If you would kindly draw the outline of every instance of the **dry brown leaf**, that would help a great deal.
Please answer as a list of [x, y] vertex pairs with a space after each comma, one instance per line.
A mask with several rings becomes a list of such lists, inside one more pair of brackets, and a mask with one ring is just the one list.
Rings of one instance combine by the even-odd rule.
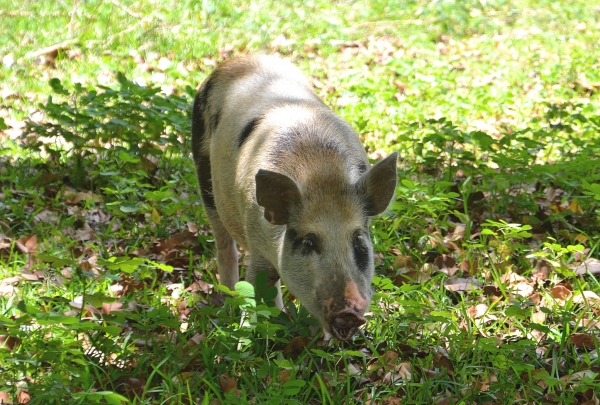
[[597, 338], [591, 335], [584, 333], [575, 333], [569, 336], [569, 340], [577, 347], [581, 347], [594, 348], [598, 346], [598, 342]]
[[195, 223], [189, 222], [187, 222], [188, 230], [190, 232], [196, 234], [198, 231], [198, 227]]
[[11, 297], [15, 295], [17, 291], [18, 291], [16, 287], [12, 285], [0, 285], [0, 297], [2, 296], [7, 297]]
[[19, 346], [21, 341], [19, 338], [12, 336], [4, 335], [0, 335], [0, 347], [2, 347], [10, 351], [11, 351]]
[[347, 368], [346, 373], [351, 376], [358, 376], [362, 374], [362, 372], [360, 368], [354, 364], [350, 363], [347, 366]]
[[66, 279], [71, 279], [73, 273], [73, 269], [71, 267], [67, 267], [60, 270], [61, 275]]
[[432, 379], [437, 377], [439, 373], [437, 371], [429, 369], [422, 369], [422, 371], [423, 375], [427, 377], [428, 379]]
[[451, 291], [458, 292], [467, 291], [471, 291], [479, 288], [479, 283], [477, 279], [473, 278], [469, 278], [449, 277], [444, 284], [445, 288]]
[[[198, 373], [195, 371], [185, 371], [181, 372], [172, 378], [172, 382], [180, 384], [185, 385], [191, 381], [192, 381], [197, 378], [198, 378]], [[188, 403], [190, 402], [185, 402]]]
[[61, 180], [61, 177], [53, 173], [41, 173], [39, 177], [37, 177], [34, 183], [36, 185], [41, 186], [45, 186], [50, 184], [54, 182], [57, 182]]
[[521, 379], [528, 382], [531, 381], [535, 382], [536, 385], [545, 390], [548, 386], [546, 382], [546, 378], [548, 377], [548, 372], [544, 369], [535, 369], [529, 373], [525, 372], [520, 375]]
[[540, 294], [536, 293], [534, 294], [532, 294], [529, 298], [529, 300], [535, 304], [535, 305], [539, 305], [542, 301], [542, 297]]
[[191, 309], [187, 307], [187, 300], [183, 299], [177, 306], [177, 311], [179, 315], [180, 320], [182, 320], [186, 319], [189, 314], [191, 313]]
[[545, 280], [549, 277], [551, 266], [548, 262], [544, 260], [541, 260], [537, 262], [535, 271], [532, 275], [532, 278], [536, 279]]
[[394, 369], [396, 361], [398, 360], [399, 356], [398, 352], [392, 351], [387, 351], [381, 356], [381, 360], [383, 363], [384, 369], [387, 371]]
[[446, 370], [448, 375], [452, 375], [454, 374], [454, 370], [452, 362], [444, 355], [443, 354], [438, 352], [434, 354], [433, 359], [433, 364], [438, 368], [442, 368]]
[[200, 292], [207, 294], [208, 294], [212, 291], [213, 291], [214, 286], [213, 285], [201, 280], [196, 280], [189, 286], [184, 290], [195, 293]]
[[494, 373], [490, 371], [488, 375], [483, 381], [480, 388], [481, 391], [488, 391], [489, 389], [489, 384], [498, 382], [498, 379]]
[[59, 218], [59, 214], [55, 212], [47, 209], [45, 209], [37, 213], [34, 217], [34, 222], [38, 223], [51, 224], [58, 222]]
[[[396, 269], [401, 268], [414, 268], [414, 264], [412, 263], [411, 258], [406, 256], [399, 255], [394, 258], [392, 265], [392, 267]], [[392, 249], [390, 250], [394, 250], [396, 249]]]
[[84, 317], [90, 317], [92, 313], [93, 314], [100, 315], [102, 314], [102, 311], [90, 305], [86, 305], [84, 306], [81, 302], [71, 301], [69, 304], [70, 306], [79, 310], [83, 310], [87, 312], [85, 314], [84, 312]]
[[282, 369], [280, 372], [280, 373], [277, 378], [278, 382], [282, 384], [284, 384], [290, 381], [291, 377], [290, 371], [286, 369]]
[[2, 232], [0, 235], [0, 237], [4, 237], [8, 238], [8, 237], [12, 236], [12, 232], [10, 226], [4, 222], [2, 221], [0, 221], [0, 229]]
[[109, 314], [114, 311], [118, 311], [117, 312], [121, 310], [123, 306], [123, 303], [119, 302], [115, 302], [111, 303], [102, 303], [102, 312], [106, 314]]
[[456, 260], [452, 257], [448, 255], [444, 254], [435, 259], [434, 263], [438, 270], [452, 276], [456, 273], [457, 269], [456, 264]]
[[459, 265], [459, 269], [466, 273], [470, 274], [470, 275], [474, 276], [478, 274], [478, 265], [477, 261], [473, 261], [463, 260]]
[[400, 286], [404, 284], [411, 284], [422, 283], [430, 279], [431, 275], [427, 273], [420, 271], [408, 271], [410, 272], [403, 273], [396, 276], [394, 280], [395, 285]]
[[399, 364], [396, 368], [396, 372], [401, 379], [407, 380], [411, 380], [412, 374], [412, 367], [410, 362], [406, 361], [404, 361]]
[[561, 377], [560, 379], [562, 382], [571, 383], [580, 381], [587, 377], [591, 379], [595, 377], [597, 373], [591, 370], [585, 370], [583, 371], [575, 372], [575, 373]]
[[0, 404], [4, 403], [5, 404], [10, 404], [10, 398], [11, 398], [9, 394], [4, 392], [0, 391]]
[[483, 287], [483, 292], [485, 296], [493, 296], [500, 297], [502, 296], [502, 292], [501, 291], [497, 286], [492, 285], [488, 285]]
[[475, 306], [471, 306], [467, 311], [472, 318], [475, 319], [480, 318], [485, 315], [486, 311], [488, 310], [489, 306], [485, 304], [479, 304]]
[[554, 298], [558, 300], [567, 300], [572, 296], [572, 292], [566, 287], [563, 285], [558, 285], [554, 287], [553, 287], [551, 291]]
[[20, 389], [17, 393], [17, 400], [19, 405], [24, 405], [28, 404], [31, 400], [31, 395], [29, 394], [27, 389]]
[[594, 392], [595, 391], [591, 388], [583, 393], [582, 394], [584, 400], [586, 400], [579, 405], [600, 405], [600, 401]]
[[203, 347], [203, 346], [200, 344], [206, 340], [206, 334], [196, 334], [191, 337], [179, 351], [179, 355], [182, 357], [191, 358], [191, 361], [188, 362], [188, 367], [185, 368], [188, 369], [191, 367], [197, 371], [197, 367], [202, 367], [201, 361], [200, 359], [196, 360], [195, 359], [196, 356]]
[[589, 291], [584, 291], [579, 294], [573, 297], [573, 303], [581, 304], [586, 302], [589, 301], [593, 301], [600, 302], [600, 298], [595, 292]]
[[299, 355], [303, 352], [309, 342], [310, 344], [311, 338], [307, 336], [297, 336], [290, 340], [283, 350], [283, 356], [290, 356], [293, 360], [297, 359]]
[[218, 379], [219, 385], [221, 389], [224, 393], [226, 393], [237, 390], [237, 386], [238, 382], [237, 379], [230, 377], [228, 373], [227, 373], [220, 375]]
[[206, 339], [206, 334], [199, 334], [197, 333], [189, 339], [186, 345], [195, 346], [199, 345], [200, 343]]
[[22, 277], [18, 276], [13, 276], [15, 277], [11, 277], [0, 280], [0, 285], [4, 285], [17, 284], [21, 279], [22, 281]]
[[600, 330], [600, 321], [595, 319], [582, 319], [580, 322], [580, 326], [590, 329], [596, 329]]
[[385, 374], [381, 381], [384, 384], [388, 385], [392, 385], [397, 381], [402, 379], [403, 378], [399, 375], [390, 371]]
[[382, 403], [380, 404], [385, 405], [398, 405], [402, 404], [402, 399], [397, 397], [389, 397], [385, 399], [384, 399]]
[[443, 237], [439, 231], [436, 231], [429, 235], [429, 242], [433, 248], [441, 247], [445, 247], [444, 241]]
[[27, 253], [35, 255], [37, 252], [37, 239], [36, 235], [32, 235], [30, 236], [22, 237], [16, 241], [17, 246], [22, 253]]
[[127, 397], [132, 400], [138, 396], [142, 395], [144, 388], [146, 384], [146, 380], [142, 378], [136, 378], [128, 376], [122, 376], [117, 378], [113, 383], [116, 388], [116, 392]]
[[65, 203], [69, 205], [75, 205], [83, 201], [87, 201], [96, 203], [101, 201], [101, 197], [93, 194], [91, 191], [83, 192], [80, 191], [73, 194], [69, 194], [65, 195]]
[[452, 234], [448, 236], [447, 237], [448, 240], [455, 241], [460, 241], [464, 240], [464, 238], [466, 231], [466, 225], [462, 224], [457, 224]]
[[534, 288], [530, 283], [526, 282], [519, 282], [510, 287], [510, 291], [513, 293], [518, 295], [522, 297], [526, 297], [530, 296], [533, 292]]
[[87, 225], [87, 229], [76, 230], [76, 232], [75, 239], [84, 242], [89, 241], [93, 241], [97, 240], [97, 238], [94, 231], [90, 228], [88, 224], [84, 224]]
[[531, 317], [531, 322], [544, 325], [545, 323], [547, 315], [544, 312], [538, 311], [534, 313], [533, 313]]
[[152, 249], [154, 253], [165, 253], [169, 252], [174, 249], [184, 247], [186, 242], [190, 243], [194, 242], [196, 237], [194, 233], [189, 231], [184, 231], [177, 234], [172, 237], [157, 244]]
[[525, 282], [527, 282], [527, 279], [526, 279], [522, 276], [510, 270], [504, 274], [500, 277], [500, 281], [505, 285], [514, 285], [518, 283]]
[[21, 272], [21, 276], [22, 276], [24, 280], [31, 281], [38, 281], [40, 280], [40, 276], [37, 274], [33, 274], [30, 272], [26, 270], [22, 270]]
[[573, 268], [573, 269], [577, 274], [582, 275], [587, 273], [596, 274], [600, 274], [600, 260], [593, 258], [588, 258], [582, 263], [578, 266]]

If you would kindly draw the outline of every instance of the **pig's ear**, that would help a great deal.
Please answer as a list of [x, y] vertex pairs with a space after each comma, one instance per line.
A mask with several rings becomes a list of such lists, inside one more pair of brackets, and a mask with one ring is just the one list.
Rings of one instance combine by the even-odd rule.
[[278, 225], [283, 225], [288, 223], [291, 209], [293, 205], [299, 202], [300, 198], [300, 193], [295, 181], [285, 175], [276, 172], [260, 169], [255, 177], [256, 183], [256, 196], [258, 204], [264, 208], [264, 216], [271, 224]]
[[365, 205], [365, 213], [369, 216], [374, 216], [379, 214], [385, 210], [389, 204], [395, 190], [397, 182], [397, 173], [396, 166], [398, 153], [394, 152], [388, 157], [372, 166], [368, 171], [364, 173], [356, 183], [356, 189], [359, 195], [364, 199]]

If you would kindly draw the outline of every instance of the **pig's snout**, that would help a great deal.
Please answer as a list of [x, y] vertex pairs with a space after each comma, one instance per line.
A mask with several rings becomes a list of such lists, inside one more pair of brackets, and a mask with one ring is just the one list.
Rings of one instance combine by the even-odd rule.
[[343, 310], [343, 311], [333, 314], [328, 317], [329, 326], [334, 336], [340, 340], [345, 341], [352, 337], [357, 331], [359, 326], [363, 325], [366, 321], [363, 317], [349, 310]]

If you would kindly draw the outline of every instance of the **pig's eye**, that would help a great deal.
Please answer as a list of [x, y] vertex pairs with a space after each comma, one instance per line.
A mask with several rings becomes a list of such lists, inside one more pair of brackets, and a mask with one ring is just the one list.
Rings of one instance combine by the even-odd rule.
[[367, 243], [367, 238], [363, 233], [357, 232], [353, 238], [353, 254], [354, 260], [357, 266], [360, 270], [365, 271], [369, 263], [369, 249]]
[[306, 255], [307, 255], [313, 252], [317, 253], [321, 252], [320, 251], [318, 243], [318, 240], [315, 234], [309, 233], [311, 234], [308, 234], [302, 238], [302, 253]]

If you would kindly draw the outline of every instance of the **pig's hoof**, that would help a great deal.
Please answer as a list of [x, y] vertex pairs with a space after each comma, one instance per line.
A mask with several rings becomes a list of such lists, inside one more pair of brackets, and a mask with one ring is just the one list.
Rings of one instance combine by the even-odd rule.
[[331, 331], [334, 336], [340, 340], [344, 341], [350, 339], [357, 331], [359, 327], [367, 321], [362, 317], [353, 312], [346, 311], [330, 316], [330, 325]]

